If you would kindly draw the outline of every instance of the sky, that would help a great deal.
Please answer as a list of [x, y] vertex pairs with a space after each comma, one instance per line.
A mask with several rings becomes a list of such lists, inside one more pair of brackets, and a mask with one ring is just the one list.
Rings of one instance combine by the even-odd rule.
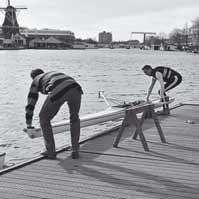
[[[174, 28], [182, 28], [186, 25], [191, 26], [193, 20], [199, 17], [199, 0], [10, 0], [12, 5], [18, 7], [23, 6], [27, 7], [27, 10], [22, 10], [17, 13], [19, 25], [24, 27], [33, 28], [50, 28], [64, 30], [69, 30], [75, 33], [76, 38], [83, 38], [81, 39], [92, 38], [98, 41], [98, 32], [107, 31], [112, 33], [114, 42], [123, 40], [136, 39], [142, 40], [143, 35], [131, 34], [131, 32], [156, 32], [156, 34], [164, 33], [169, 34]], [[0, 7], [5, 7], [7, 4], [7, 0], [0, 0]], [[4, 17], [3, 13], [0, 13], [0, 24], [2, 24]]]

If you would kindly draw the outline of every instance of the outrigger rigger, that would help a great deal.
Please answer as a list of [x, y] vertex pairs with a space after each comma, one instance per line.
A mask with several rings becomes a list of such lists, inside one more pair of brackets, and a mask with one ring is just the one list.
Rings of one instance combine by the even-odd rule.
[[[168, 104], [172, 103], [175, 99], [174, 98], [168, 99], [170, 100], [166, 102], [162, 102], [161, 99], [156, 99], [149, 102], [147, 102], [143, 100], [139, 100], [132, 102], [124, 102], [113, 106], [109, 104], [108, 98], [106, 98], [103, 92], [99, 92], [99, 97], [104, 99], [104, 100], [108, 106], [108, 108], [102, 111], [97, 112], [97, 113], [88, 114], [81, 117], [80, 118], [80, 124], [81, 128], [90, 126], [98, 124], [109, 121], [114, 121], [119, 119], [124, 118], [126, 110], [141, 107], [146, 105], [147, 104], [153, 104], [155, 108], [159, 108], [163, 106], [165, 103]], [[55, 134], [62, 133], [69, 130], [70, 128], [70, 121], [68, 120], [64, 120], [59, 122], [52, 124], [53, 132]], [[36, 128], [28, 129], [23, 130], [27, 133], [29, 137], [33, 139], [34, 138], [41, 137], [42, 135], [42, 131], [40, 127]]]

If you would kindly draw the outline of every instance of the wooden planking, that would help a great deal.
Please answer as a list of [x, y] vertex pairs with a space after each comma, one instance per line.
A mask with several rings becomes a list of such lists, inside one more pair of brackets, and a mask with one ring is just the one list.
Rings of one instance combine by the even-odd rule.
[[[76, 196], [79, 192], [83, 197], [87, 193], [91, 194], [92, 192], [93, 197], [100, 197], [102, 194], [107, 197], [114, 198], [120, 197], [129, 198], [130, 193], [131, 194], [135, 194], [135, 189], [138, 193], [138, 191], [142, 191], [142, 192], [154, 194], [159, 195], [164, 194], [164, 196], [168, 196], [172, 194], [172, 196], [184, 196], [188, 197], [192, 195], [196, 196], [191, 198], [197, 198], [198, 194], [198, 192], [186, 192], [188, 191], [182, 189], [175, 191], [174, 189], [172, 190], [168, 188], [166, 190], [162, 188], [160, 190], [159, 186], [153, 187], [152, 187], [148, 185], [140, 185], [136, 183], [136, 186], [129, 186], [129, 189], [128, 189], [122, 185], [120, 186], [123, 188], [123, 192], [114, 192], [115, 189], [107, 188], [102, 189], [104, 190], [97, 189], [99, 190], [92, 189], [92, 186], [87, 185], [87, 187], [81, 188], [77, 185], [73, 190], [70, 186], [71, 185], [66, 184], [67, 187], [65, 189], [61, 189], [61, 185], [59, 185], [59, 189], [55, 186], [53, 187], [48, 185], [48, 184], [44, 187], [40, 186], [40, 183], [36, 184], [32, 183], [33, 186], [34, 184], [34, 187], [26, 185], [27, 184], [20, 184], [20, 186], [18, 181], [17, 185], [15, 184], [9, 183], [10, 188], [19, 190], [22, 186], [24, 191], [25, 190], [30, 192], [30, 190], [34, 191], [34, 193], [36, 193], [41, 192], [39, 193], [45, 194], [50, 193], [54, 198], [56, 193], [56, 195], [64, 196], [69, 194], [69, 196], [73, 196], [74, 195], [70, 195], [71, 191], [75, 191], [77, 193]], [[54, 190], [46, 192], [48, 191], [45, 189]], [[7, 185], [4, 185], [0, 187], [3, 187]], [[124, 192], [125, 189], [125, 194]]]
[[[83, 190], [91, 195], [86, 194], [82, 192], [77, 192], [79, 191], [78, 188], [72, 189], [74, 190], [70, 190], [70, 184], [68, 189], [68, 187], [63, 191], [57, 190], [56, 187], [53, 187], [54, 192], [58, 194], [57, 195], [56, 197], [51, 195], [50, 198], [54, 197], [57, 198], [61, 198], [65, 196], [64, 193], [69, 194], [67, 193], [75, 190], [76, 196], [79, 194], [81, 194], [81, 198], [115, 198], [122, 197], [127, 198], [131, 198], [130, 193], [134, 194], [135, 191], [133, 191], [129, 190], [129, 193], [126, 193], [126, 195], [120, 193], [116, 193], [118, 194], [114, 196], [115, 193], [110, 191], [115, 191], [111, 189], [110, 190], [108, 193], [107, 190], [101, 190], [99, 191], [93, 190], [94, 193], [90, 194], [89, 187]], [[16, 187], [21, 188], [23, 186], [23, 188], [28, 194], [32, 194], [31, 193], [29, 189], [33, 189], [32, 188], [26, 185], [22, 185], [20, 187], [19, 185]], [[37, 194], [39, 190], [38, 188], [34, 188], [34, 194]], [[42, 191], [43, 197], [45, 193], [46, 195], [46, 191], [45, 188], [42, 188]], [[11, 188], [12, 186], [14, 190], [16, 186], [17, 185], [12, 185], [11, 183]], [[77, 185], [76, 187], [79, 185], [77, 183]], [[40, 186], [40, 184], [37, 185]], [[39, 194], [41, 194], [40, 192]], [[136, 195], [138, 195], [137, 193]], [[141, 195], [143, 195], [142, 193]], [[153, 196], [152, 198], [154, 198]], [[101, 195], [98, 195], [99, 194]]]
[[[178, 179], [175, 175], [175, 177], [166, 176], [161, 173], [155, 175], [154, 172], [148, 172], [138, 171], [134, 169], [126, 169], [129, 173], [129, 175], [123, 173], [119, 171], [113, 171], [105, 169], [100, 169], [101, 172], [97, 171], [92, 167], [86, 167], [83, 172], [78, 174], [69, 176], [56, 172], [35, 173], [31, 172], [22, 173], [22, 172], [17, 175], [16, 175], [12, 178], [21, 180], [19, 179], [31, 179], [31, 176], [32, 177], [34, 181], [36, 177], [40, 179], [41, 177], [41, 180], [36, 180], [43, 182], [47, 182], [52, 180], [55, 181], [59, 181], [65, 183], [75, 183], [82, 182], [82, 183], [95, 185], [95, 187], [99, 186], [103, 186], [103, 183], [96, 181], [98, 182], [96, 182], [92, 180], [96, 178], [96, 176], [101, 177], [102, 181], [104, 178], [104, 181], [110, 183], [112, 179], [108, 179], [109, 175], [114, 176], [119, 179], [124, 179], [124, 184], [126, 179], [127, 181], [130, 177], [134, 179], [134, 182], [143, 183], [152, 183], [151, 186], [156, 185], [156, 181], [152, 181], [157, 178], [158, 182], [166, 181], [166, 178], [170, 180], [168, 184], [172, 184], [172, 186], [180, 187], [182, 183], [186, 185], [188, 185], [193, 186], [193, 187], [198, 185], [198, 180], [196, 176], [195, 179], [191, 180], [190, 179], [188, 175], [183, 177], [180, 176], [180, 173], [176, 173], [179, 175]], [[116, 183], [118, 185], [122, 182], [113, 181], [115, 186]], [[141, 177], [143, 173], [143, 178], [140, 179], [140, 175]], [[108, 175], [106, 177], [105, 174], [106, 174]], [[102, 175], [103, 172], [104, 175]], [[53, 177], [50, 176], [53, 175]], [[104, 185], [107, 186], [107, 184]], [[90, 171], [91, 173], [88, 172]]]
[[17, 193], [13, 193], [13, 189], [7, 189], [0, 187], [0, 198], [3, 199], [41, 199], [41, 197], [37, 197], [25, 195], [20, 194], [19, 196]]
[[16, 195], [14, 198], [89, 198], [114, 198], [121, 199], [125, 198], [148, 199], [164, 198], [175, 199], [199, 199], [199, 158], [198, 154], [199, 150], [198, 145], [198, 124], [190, 124], [185, 121], [188, 119], [199, 121], [198, 111], [199, 107], [194, 107], [184, 106], [172, 111], [170, 117], [160, 116], [161, 125], [167, 141], [167, 144], [162, 144], [152, 121], [148, 120], [143, 127], [145, 135], [149, 145], [150, 152], [144, 152], [139, 140], [134, 140], [131, 138], [133, 127], [129, 127], [125, 129], [124, 137], [120, 143], [119, 148], [111, 148], [116, 134], [117, 133], [113, 132], [109, 134], [87, 142], [81, 146], [80, 160], [71, 160], [69, 157], [69, 152], [63, 152], [58, 155], [58, 159], [54, 161], [44, 159], [24, 167], [1, 176], [0, 187], [0, 198], [11, 198]]
[[[86, 178], [79, 176], [74, 176], [69, 179], [64, 176], [58, 176], [51, 178], [49, 178], [44, 175], [36, 175], [31, 179], [31, 176], [25, 175], [23, 175], [23, 179], [19, 176], [14, 176], [14, 178], [10, 178], [4, 179], [5, 182], [9, 182], [13, 180], [13, 182], [19, 182], [20, 184], [27, 183], [32, 185], [38, 183], [36, 186], [46, 186], [53, 187], [58, 189], [62, 189], [66, 190], [68, 188], [66, 187], [62, 187], [63, 185], [66, 186], [65, 185], [73, 187], [77, 186], [84, 188], [89, 187], [95, 190], [105, 191], [109, 192], [110, 190], [115, 192], [116, 193], [126, 193], [126, 189], [136, 188], [135, 186], [138, 184], [142, 184], [142, 186], [146, 186], [150, 183], [152, 188], [153, 187], [162, 187], [159, 185], [157, 185], [157, 182], [154, 181], [151, 175], [151, 179], [140, 179], [139, 176], [134, 175], [129, 175], [129, 177], [127, 178], [122, 177], [112, 173], [108, 174], [117, 178], [123, 179], [123, 181], [119, 182], [114, 182], [114, 184], [111, 184], [112, 180], [105, 176], [100, 176], [103, 181], [99, 182], [99, 181], [96, 182], [91, 179]], [[194, 184], [190, 182], [191, 183], [184, 184], [184, 186], [182, 189], [180, 182], [178, 184], [174, 179], [170, 179], [170, 181], [166, 180], [160, 178], [158, 183], [162, 183], [164, 182], [164, 185], [168, 186], [171, 190], [178, 190], [183, 191], [189, 193], [198, 193], [198, 190], [191, 189], [190, 187], [194, 187]], [[134, 181], [130, 183], [126, 183], [126, 184], [123, 182], [133, 176]], [[100, 177], [99, 173], [97, 173], [95, 177]], [[121, 186], [122, 183], [125, 187], [125, 189], [124, 190]], [[90, 176], [95, 174], [92, 170]], [[57, 186], [59, 185], [60, 187]]]
[[[101, 178], [105, 181], [111, 182], [111, 181], [108, 177], [110, 175], [120, 179], [129, 180], [129, 178], [133, 178], [134, 182], [143, 183], [153, 183], [150, 185], [155, 185], [156, 187], [156, 182], [152, 180], [157, 178], [158, 182], [160, 182], [165, 181], [166, 184], [172, 184], [172, 186], [179, 187], [180, 189], [181, 183], [188, 185], [194, 186], [198, 184], [198, 182], [197, 175], [194, 180], [189, 180], [189, 176], [187, 175], [182, 176], [184, 177], [171, 177], [163, 172], [155, 175], [152, 174], [155, 172], [150, 171], [146, 172], [148, 171], [139, 170], [141, 171], [138, 170], [127, 168], [126, 169], [127, 172], [125, 173], [121, 171], [115, 171], [111, 169], [101, 168], [100, 172], [98, 171], [98, 167], [91, 166], [87, 166], [82, 173], [81, 169], [74, 172], [77, 174], [70, 175], [72, 176], [65, 174], [66, 173], [48, 171], [44, 172], [39, 171], [35, 173], [32, 171], [22, 172], [18, 173], [22, 176], [22, 179], [31, 179], [32, 176], [36, 177], [40, 179], [41, 178], [43, 182], [51, 180], [51, 178], [50, 174], [53, 175], [53, 181], [61, 181], [59, 182], [65, 181], [72, 183], [85, 182], [85, 184], [89, 184], [89, 183], [96, 186], [101, 186], [104, 184], [100, 182], [93, 182], [93, 177], [100, 176], [101, 172], [108, 175], [108, 176], [101, 176]], [[143, 179], [138, 177], [143, 174], [144, 177], [145, 176], [147, 176]], [[12, 178], [20, 178], [19, 174], [17, 177], [16, 175]], [[114, 183], [121, 184], [121, 182], [120, 182], [116, 182]], [[170, 181], [166, 182], [166, 181], [169, 178]], [[128, 182], [126, 185], [129, 186]], [[84, 175], [82, 174], [86, 174], [86, 176]], [[193, 176], [195, 175], [194, 173]]]
[[[127, 186], [132, 187], [132, 189], [136, 189], [136, 186], [140, 185], [136, 182], [136, 184], [135, 182], [135, 178], [131, 178], [134, 177], [130, 175], [129, 174], [128, 179], [120, 178], [121, 181], [116, 182], [117, 184], [118, 182], [120, 186], [124, 186], [125, 184], [125, 188]], [[104, 176], [97, 176], [99, 175], [95, 172], [97, 171], [92, 172], [92, 169], [88, 169], [87, 174], [92, 176], [92, 174], [95, 178], [99, 177], [103, 180], [104, 180], [109, 183], [113, 183], [115, 181], [111, 181], [114, 180], [109, 178], [105, 176], [104, 175], [105, 179], [101, 178]], [[65, 179], [65, 176], [61, 175], [61, 172], [59, 177], [58, 174], [56, 174], [51, 172], [48, 173], [49, 172], [45, 172], [45, 175], [49, 176], [47, 177], [52, 177], [51, 176], [54, 176], [53, 180], [57, 180], [60, 181]], [[190, 191], [188, 191], [185, 189], [186, 187], [184, 184], [184, 189], [177, 190], [179, 191], [179, 193], [176, 192], [178, 191], [175, 191], [175, 192], [178, 197], [180, 193], [181, 194], [182, 190], [184, 192], [188, 192], [188, 194], [186, 196], [190, 194], [190, 193], [194, 193], [194, 189], [191, 189], [190, 187]], [[135, 187], [134, 187], [128, 183], [123, 183], [129, 179], [133, 180], [133, 181], [135, 184]], [[159, 192], [161, 191], [161, 194], [163, 190], [159, 189], [159, 186], [157, 185], [154, 186], [156, 187], [150, 186], [150, 188], [152, 188], [154, 190], [158, 188]], [[150, 182], [146, 182], [146, 185], [142, 182], [141, 186], [147, 186]], [[172, 188], [173, 186], [174, 188], [173, 192], [176, 189], [173, 183], [169, 186]], [[41, 179], [43, 175], [43, 173], [41, 177], [40, 172], [39, 175], [36, 177], [40, 177], [38, 178]], [[162, 181], [158, 181], [164, 184], [165, 187], [165, 180], [163, 180]], [[26, 173], [29, 174], [30, 176], [34, 173], [28, 172]], [[198, 196], [198, 192], [196, 189], [195, 191], [197, 194]], [[105, 172], [101, 169], [100, 173], [101, 172]], [[168, 183], [173, 181], [171, 180], [169, 180]], [[69, 185], [70, 187], [70, 183], [66, 185], [68, 186]], [[22, 173], [19, 174], [22, 176], [23, 179]], [[118, 179], [119, 179], [118, 176], [115, 177]], [[54, 187], [54, 190], [56, 190], [56, 187]], [[107, 172], [107, 176], [108, 174], [110, 172]], [[88, 191], [88, 188], [85, 190]], [[148, 189], [144, 190], [147, 191], [148, 191]], [[112, 172], [111, 175], [112, 176], [113, 176]], [[40, 188], [40, 184], [38, 184], [39, 186]], [[104, 191], [107, 191], [105, 190], [101, 189]], [[138, 171], [135, 172], [138, 173]], [[50, 176], [50, 173], [52, 174]], [[79, 176], [74, 176], [77, 177]], [[155, 175], [154, 177], [156, 178]], [[174, 195], [176, 194], [171, 194]], [[58, 179], [57, 177], [58, 175]], [[111, 190], [113, 190], [112, 188]], [[165, 194], [167, 194], [166, 192]], [[144, 175], [143, 176], [144, 178]], [[31, 185], [32, 187], [32, 184]]]

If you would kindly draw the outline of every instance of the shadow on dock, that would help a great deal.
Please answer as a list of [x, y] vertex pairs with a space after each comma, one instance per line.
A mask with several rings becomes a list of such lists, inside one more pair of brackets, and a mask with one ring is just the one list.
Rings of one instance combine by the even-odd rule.
[[118, 199], [166, 199], [199, 199], [199, 153], [198, 140], [199, 136], [198, 131], [199, 127], [199, 123], [186, 123], [187, 120], [199, 121], [199, 114], [198, 116], [199, 107], [187, 106], [183, 106], [173, 110], [170, 116], [160, 116], [161, 124], [167, 143], [161, 143], [156, 129], [153, 123], [149, 120], [143, 125], [143, 131], [149, 146], [150, 152], [145, 152], [139, 139], [135, 140], [131, 138], [135, 129], [131, 126], [126, 127], [124, 134], [118, 148], [112, 147], [117, 131], [113, 131], [81, 144], [80, 160], [72, 160], [70, 157], [70, 151], [64, 151], [58, 154], [58, 160], [52, 160], [42, 159], [31, 164], [1, 175], [0, 188], [0, 193], [3, 198], [48, 198], [52, 199], [57, 198], [80, 198], [109, 199], [113, 198]]

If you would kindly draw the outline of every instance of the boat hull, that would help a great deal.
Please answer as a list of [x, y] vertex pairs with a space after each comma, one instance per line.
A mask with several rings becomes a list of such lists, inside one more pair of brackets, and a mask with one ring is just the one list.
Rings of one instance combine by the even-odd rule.
[[[128, 109], [137, 109], [138, 107], [142, 107], [147, 105], [147, 103], [145, 102], [141, 103], [141, 104], [133, 106], [133, 105], [129, 107], [125, 108], [112, 107], [102, 111], [96, 113], [90, 114], [80, 117], [80, 127], [82, 128], [98, 124], [103, 123], [109, 121], [113, 121], [122, 118], [124, 118], [125, 114], [125, 111]], [[66, 131], [70, 130], [70, 121], [68, 120], [63, 120], [65, 121], [58, 122], [54, 124], [52, 124], [53, 132], [55, 134], [61, 133]], [[41, 128], [35, 128], [31, 129], [26, 129], [25, 131], [31, 139], [32, 138], [42, 137], [42, 132]], [[152, 102], [155, 108], [159, 108], [162, 107], [163, 103], [158, 100]], [[174, 101], [174, 97], [167, 102], [167, 103], [171, 103]]]

